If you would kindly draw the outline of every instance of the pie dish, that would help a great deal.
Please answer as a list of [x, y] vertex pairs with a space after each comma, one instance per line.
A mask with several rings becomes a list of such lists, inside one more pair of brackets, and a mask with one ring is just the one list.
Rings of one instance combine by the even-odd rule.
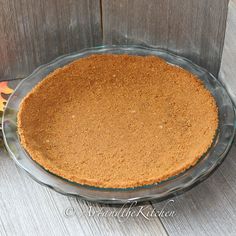
[[[125, 201], [155, 199], [161, 200], [179, 192], [188, 189], [211, 173], [222, 161], [228, 150], [232, 141], [234, 134], [234, 112], [231, 100], [221, 84], [209, 73], [187, 60], [164, 51], [151, 48], [133, 47], [101, 47], [94, 49], [89, 49], [76, 54], [65, 56], [56, 60], [53, 62], [38, 69], [21, 83], [12, 95], [7, 104], [3, 119], [3, 131], [5, 143], [8, 150], [15, 161], [39, 182], [51, 187], [60, 192], [67, 194], [77, 195], [85, 198], [89, 200], [103, 201], [117, 203], [121, 203]], [[30, 155], [25, 151], [20, 142], [17, 127], [16, 118], [22, 101], [33, 88], [51, 72], [58, 68], [68, 64], [76, 59], [88, 56], [92, 54], [116, 54], [147, 55], [158, 56], [166, 60], [168, 63], [176, 65], [185, 69], [198, 77], [209, 91], [214, 98], [218, 108], [218, 113], [219, 123], [213, 116], [214, 125], [213, 132], [218, 125], [218, 129], [212, 144], [208, 142], [202, 153], [202, 158], [198, 157], [195, 162], [199, 159], [197, 163], [192, 162], [188, 167], [195, 165], [182, 173], [168, 179], [157, 181], [146, 183], [149, 184], [142, 187], [135, 187], [141, 184], [121, 185], [117, 184], [114, 189], [110, 184], [92, 184], [94, 187], [78, 184], [79, 181], [72, 179], [66, 180], [48, 171], [31, 159]], [[158, 182], [158, 184], [153, 184], [154, 182]]]

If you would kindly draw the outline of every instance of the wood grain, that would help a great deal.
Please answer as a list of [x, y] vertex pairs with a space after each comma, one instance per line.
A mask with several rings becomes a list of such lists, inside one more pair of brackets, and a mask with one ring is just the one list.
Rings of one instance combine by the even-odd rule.
[[219, 74], [219, 78], [223, 83], [227, 89], [234, 101], [234, 102], [236, 106], [236, 63], [236, 31], [236, 0], [231, 0], [229, 4], [227, 23], [225, 38], [225, 42], [224, 45], [222, 58], [220, 71]]
[[102, 0], [103, 32], [103, 42], [106, 44], [141, 44], [164, 48], [186, 57], [206, 68], [211, 72], [216, 75], [218, 74], [223, 46], [228, 0], [198, 0], [200, 1], [191, 0], [187, 1], [183, 0], [153, 0], [147, 1], [143, 0], [137, 1], [119, 0], [121, 1], [109, 0]]
[[1, 0], [0, 5], [0, 79], [5, 80], [16, 78], [23, 78], [38, 66], [51, 60], [60, 55], [76, 51], [82, 48], [94, 46], [102, 43], [102, 36], [104, 44], [146, 44], [152, 46], [165, 48], [187, 57], [206, 68], [216, 75], [218, 74], [223, 43], [228, 0], [202, 0], [196, 1], [192, 0], [188, 1], [182, 0], [150, 0], [147, 5], [145, 0], [136, 1], [120, 0], [122, 1], [108, 0], [101, 0], [103, 6], [100, 6], [100, 1], [86, 0], [68, 0], [70, 1], [56, 0], [49, 1], [43, 0], [11, 0], [13, 1]]
[[92, 0], [70, 0], [66, 1], [60, 0], [53, 0], [49, 1], [43, 0], [1, 0], [0, 5], [0, 80], [6, 80], [16, 78], [23, 78], [30, 73], [38, 66], [52, 60], [60, 55], [76, 51], [82, 48], [90, 47], [101, 43], [102, 37], [101, 28], [100, 2]]

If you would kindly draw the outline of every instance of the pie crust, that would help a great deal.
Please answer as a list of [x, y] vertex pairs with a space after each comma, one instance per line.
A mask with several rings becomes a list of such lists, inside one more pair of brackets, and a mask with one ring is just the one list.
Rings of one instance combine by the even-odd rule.
[[54, 71], [39, 83], [22, 101], [18, 115], [18, 132], [23, 146], [32, 159], [49, 171], [68, 180], [81, 184], [99, 187], [120, 188], [133, 187], [156, 183], [178, 174], [194, 165], [208, 149], [212, 143], [218, 127], [218, 110], [214, 98], [197, 77], [183, 69], [169, 64], [162, 59], [152, 56], [140, 56], [101, 54], [80, 59]]

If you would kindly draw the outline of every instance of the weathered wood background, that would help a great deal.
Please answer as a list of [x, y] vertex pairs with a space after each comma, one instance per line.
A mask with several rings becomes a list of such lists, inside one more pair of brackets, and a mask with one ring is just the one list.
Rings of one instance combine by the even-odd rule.
[[164, 48], [185, 56], [206, 68], [216, 75], [218, 74], [223, 46], [228, 0], [148, 0], [118, 0], [52, 0], [48, 1], [44, 0], [0, 0], [0, 80], [7, 80], [17, 78], [23, 78], [33, 71], [37, 66], [50, 61], [60, 55], [76, 51], [82, 48], [105, 44], [141, 44], [154, 46]]
[[30, 73], [38, 66], [51, 60], [60, 55], [76, 51], [82, 48], [89, 47], [100, 44], [102, 39], [100, 5], [99, 0], [71, 0], [67, 1], [63, 0], [0, 0], [0, 79], [3, 80], [15, 78], [23, 78]]
[[231, 0], [229, 3], [226, 32], [225, 35], [225, 39], [223, 52], [222, 57], [220, 70], [219, 74], [219, 78], [227, 89], [230, 94], [232, 99], [233, 99], [235, 106], [236, 104], [236, 0]]

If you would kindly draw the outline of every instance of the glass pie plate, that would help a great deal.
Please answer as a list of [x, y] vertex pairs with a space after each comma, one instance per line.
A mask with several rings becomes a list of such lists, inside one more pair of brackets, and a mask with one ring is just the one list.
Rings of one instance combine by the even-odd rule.
[[[164, 50], [154, 48], [135, 46], [102, 46], [83, 50], [77, 53], [63, 56], [56, 59], [50, 63], [41, 66], [20, 83], [8, 100], [3, 116], [2, 124], [2, 128], [5, 145], [10, 155], [17, 165], [23, 169], [35, 180], [41, 184], [49, 187], [63, 194], [77, 196], [87, 200], [108, 203], [115, 203], [119, 204], [135, 201], [145, 201], [154, 199], [160, 201], [181, 193], [191, 188], [203, 180], [218, 167], [224, 159], [231, 145], [234, 135], [235, 114], [231, 99], [222, 85], [216, 78], [205, 70], [186, 59], [175, 55]], [[219, 125], [217, 133], [213, 143], [207, 153], [203, 155], [196, 165], [176, 176], [168, 179], [160, 183], [139, 187], [124, 189], [119, 189], [101, 188], [82, 185], [68, 181], [47, 171], [33, 161], [21, 145], [17, 131], [17, 115], [21, 101], [45, 76], [59, 67], [61, 67], [77, 59], [93, 54], [98, 54], [101, 53], [125, 54], [138, 55], [152, 55], [161, 57], [171, 64], [181, 67], [198, 76], [215, 98], [219, 109]]]

